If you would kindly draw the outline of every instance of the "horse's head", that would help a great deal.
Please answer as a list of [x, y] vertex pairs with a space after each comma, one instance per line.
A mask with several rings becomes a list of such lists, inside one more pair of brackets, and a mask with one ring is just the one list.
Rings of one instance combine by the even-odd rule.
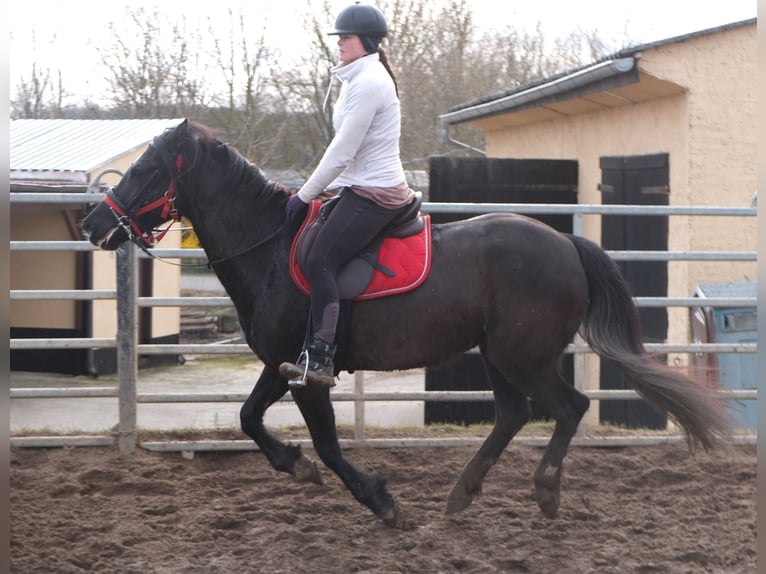
[[146, 150], [131, 166], [116, 187], [109, 190], [104, 198], [81, 222], [81, 228], [86, 237], [95, 245], [107, 250], [115, 250], [128, 239], [150, 248], [164, 235], [164, 231], [156, 235], [156, 227], [170, 220], [177, 220], [179, 215], [175, 205], [175, 194], [179, 176], [184, 166], [184, 155], [182, 151], [182, 144], [189, 130], [189, 120], [185, 120], [180, 124], [156, 137]]

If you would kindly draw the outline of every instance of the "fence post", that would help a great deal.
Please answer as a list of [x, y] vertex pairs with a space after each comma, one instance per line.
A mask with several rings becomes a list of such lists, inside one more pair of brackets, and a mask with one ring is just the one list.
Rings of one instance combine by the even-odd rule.
[[[581, 392], [585, 391], [585, 354], [576, 351], [573, 358], [573, 369], [574, 385], [575, 389]], [[583, 214], [577, 213], [572, 214], [573, 235], [580, 236], [584, 236]], [[586, 435], [585, 415], [579, 424], [575, 434], [576, 437], [582, 437]], [[574, 344], [579, 347], [585, 345], [585, 341], [581, 335], [577, 333], [574, 338]]]
[[136, 388], [138, 365], [137, 349], [138, 341], [138, 260], [136, 246], [131, 242], [127, 242], [117, 250], [117, 265], [116, 263], [118, 330], [116, 339], [117, 347], [117, 366], [119, 382], [119, 418], [117, 443], [121, 454], [133, 454], [136, 446], [136, 427], [137, 411]]
[[354, 439], [358, 441], [365, 441], [365, 401], [364, 396], [365, 388], [363, 371], [355, 371], [354, 382], [354, 391], [358, 398], [354, 400], [354, 415], [355, 424]]

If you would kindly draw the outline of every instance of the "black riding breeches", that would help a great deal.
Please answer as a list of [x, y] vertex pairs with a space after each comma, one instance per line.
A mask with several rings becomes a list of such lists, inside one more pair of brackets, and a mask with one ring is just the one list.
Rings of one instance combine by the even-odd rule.
[[343, 265], [372, 241], [384, 227], [406, 208], [388, 209], [356, 194], [349, 188], [345, 188], [341, 194], [337, 204], [331, 212], [318, 234], [307, 257], [305, 273], [311, 291], [313, 335], [333, 344], [340, 308], [340, 301], [336, 275]]

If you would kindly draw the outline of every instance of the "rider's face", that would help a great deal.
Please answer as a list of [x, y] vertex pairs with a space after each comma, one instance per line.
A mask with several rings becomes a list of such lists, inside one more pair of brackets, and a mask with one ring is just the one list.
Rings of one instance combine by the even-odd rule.
[[358, 35], [345, 35], [341, 34], [338, 39], [339, 55], [340, 62], [344, 64], [348, 64], [367, 54]]

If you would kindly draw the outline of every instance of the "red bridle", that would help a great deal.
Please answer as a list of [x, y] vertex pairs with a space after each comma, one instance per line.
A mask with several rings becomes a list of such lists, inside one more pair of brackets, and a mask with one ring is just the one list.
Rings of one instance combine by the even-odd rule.
[[[127, 211], [119, 205], [110, 190], [104, 197], [104, 201], [115, 215], [120, 225], [128, 234], [131, 240], [139, 240], [146, 247], [152, 247], [163, 238], [175, 222], [179, 220], [178, 212], [175, 207], [175, 186], [177, 177], [183, 164], [183, 156], [179, 153], [176, 158], [175, 164], [176, 172], [171, 179], [167, 191], [160, 198], [141, 207], [134, 212]], [[156, 230], [144, 231], [135, 219], [140, 216], [153, 211], [157, 209], [161, 209], [160, 215], [164, 221], [171, 219], [171, 224], [155, 235]]]

